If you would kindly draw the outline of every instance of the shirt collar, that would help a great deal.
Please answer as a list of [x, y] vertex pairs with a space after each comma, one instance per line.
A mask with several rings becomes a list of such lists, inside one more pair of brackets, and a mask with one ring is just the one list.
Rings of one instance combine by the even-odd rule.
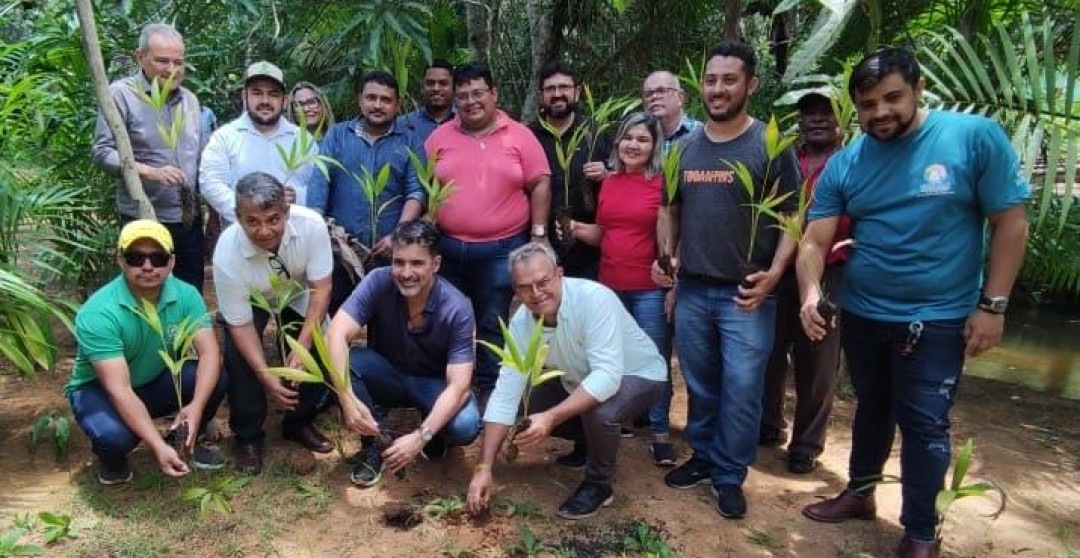
[[[125, 276], [122, 274], [116, 279], [119, 283], [119, 302], [121, 306], [137, 311], [141, 311], [141, 302], [136, 300], [134, 295], [127, 283]], [[163, 283], [158, 298], [157, 306], [162, 307], [173, 303], [178, 300], [178, 292], [175, 280], [170, 274]]]
[[454, 119], [457, 115], [456, 108], [451, 106], [446, 118], [442, 120], [437, 120], [428, 112], [427, 107], [423, 107], [417, 111], [417, 114], [431, 122], [436, 124], [440, 124]]
[[[297, 126], [286, 119], [283, 113], [278, 121], [276, 129], [268, 137], [272, 139], [282, 136], [287, 136], [296, 134], [298, 130]], [[237, 129], [241, 131], [249, 131], [260, 135], [264, 135], [257, 128], [247, 112], [245, 110], [242, 115], [237, 118]]]
[[[352, 132], [354, 136], [362, 139], [366, 139], [363, 128], [363, 116], [359, 116], [348, 122], [348, 127]], [[390, 127], [386, 134], [380, 137], [379, 139], [397, 134], [404, 133], [398, 128], [402, 125], [396, 117], [392, 122]]]
[[509, 121], [509, 117], [502, 109], [496, 109], [496, 121], [494, 127], [489, 131], [483, 135], [477, 136], [465, 130], [462, 126], [460, 118], [460, 115], [454, 115], [453, 124], [459, 132], [460, 132], [471, 137], [486, 137], [491, 135], [508, 126]]

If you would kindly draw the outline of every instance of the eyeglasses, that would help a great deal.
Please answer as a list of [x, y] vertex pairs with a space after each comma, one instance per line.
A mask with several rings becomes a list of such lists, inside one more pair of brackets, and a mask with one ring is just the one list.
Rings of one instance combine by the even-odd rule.
[[170, 260], [171, 254], [164, 252], [144, 252], [131, 251], [123, 253], [123, 259], [128, 266], [135, 267], [142, 267], [147, 259], [153, 267], [158, 268], [167, 266]]
[[542, 92], [549, 94], [560, 93], [567, 93], [573, 90], [576, 86], [572, 84], [555, 84], [542, 87]]
[[535, 290], [543, 291], [547, 291], [552, 285], [554, 277], [550, 276], [546, 276], [530, 284], [523, 284], [515, 285], [514, 290], [518, 297], [523, 297], [533, 293]]
[[662, 97], [667, 95], [673, 92], [680, 91], [680, 89], [671, 87], [659, 87], [654, 89], [647, 89], [643, 91], [643, 97], [647, 99], [650, 98], [659, 96]]
[[490, 88], [482, 87], [483, 88], [478, 88], [468, 92], [462, 92], [455, 94], [455, 100], [459, 103], [465, 103], [471, 100], [475, 102], [481, 101], [490, 90]]
[[320, 106], [320, 102], [318, 98], [313, 98], [303, 101], [294, 101], [295, 106], [302, 109], [313, 108]]
[[287, 280], [292, 278], [284, 261], [280, 258], [278, 254], [275, 253], [270, 255], [268, 260], [270, 268], [280, 277]]

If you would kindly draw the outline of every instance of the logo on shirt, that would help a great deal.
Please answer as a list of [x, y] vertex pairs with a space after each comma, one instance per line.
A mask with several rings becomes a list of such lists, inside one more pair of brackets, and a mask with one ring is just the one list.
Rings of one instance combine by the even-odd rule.
[[732, 184], [735, 182], [735, 173], [731, 170], [683, 170], [682, 182], [687, 183], [709, 183]]
[[955, 193], [953, 182], [949, 176], [947, 166], [940, 164], [931, 164], [926, 167], [923, 172], [923, 183], [921, 184], [917, 193], [917, 197], [925, 197], [947, 195]]

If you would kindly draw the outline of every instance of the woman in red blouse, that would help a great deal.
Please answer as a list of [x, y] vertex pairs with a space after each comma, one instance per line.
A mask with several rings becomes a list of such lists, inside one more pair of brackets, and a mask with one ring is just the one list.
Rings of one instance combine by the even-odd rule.
[[[658, 120], [645, 112], [637, 112], [625, 117], [615, 137], [615, 148], [608, 163], [612, 170], [603, 181], [597, 203], [596, 225], [571, 221], [570, 232], [577, 240], [600, 247], [599, 281], [614, 291], [639, 325], [654, 342], [665, 361], [670, 361], [671, 347], [670, 327], [664, 312], [665, 291], [650, 278], [651, 264], [657, 257], [656, 221], [663, 194], [662, 157], [662, 134]], [[662, 468], [676, 465], [676, 455], [669, 438], [669, 413], [672, 390], [669, 382], [665, 396], [650, 409], [649, 417], [653, 438], [650, 448], [654, 463]]]

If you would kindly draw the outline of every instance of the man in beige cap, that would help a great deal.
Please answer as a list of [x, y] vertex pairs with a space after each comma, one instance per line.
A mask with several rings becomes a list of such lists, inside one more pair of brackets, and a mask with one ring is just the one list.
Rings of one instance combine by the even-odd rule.
[[[173, 239], [164, 225], [151, 220], [134, 220], [121, 230], [118, 246], [121, 275], [94, 293], [82, 306], [74, 319], [77, 354], [72, 376], [64, 389], [77, 422], [89, 438], [100, 463], [98, 481], [106, 485], [128, 482], [133, 477], [126, 456], [141, 440], [150, 448], [163, 474], [177, 478], [190, 472], [187, 464], [156, 428], [151, 419], [176, 413], [170, 431], [186, 422], [188, 435], [181, 443], [192, 455], [192, 464], [199, 469], [220, 469], [225, 460], [216, 450], [194, 443], [224, 398], [226, 380], [220, 372], [220, 352], [203, 299], [195, 288], [171, 275], [175, 262]], [[192, 346], [199, 358], [188, 362], [181, 369], [179, 395], [159, 351], [172, 348], [175, 337], [185, 322], [195, 324]], [[147, 319], [143, 305], [148, 302], [155, 306], [163, 336]]]
[[235, 202], [235, 184], [242, 177], [257, 171], [267, 173], [286, 184], [289, 202], [304, 205], [306, 198], [306, 182], [313, 170], [310, 160], [318, 152], [313, 138], [309, 138], [307, 163], [290, 170], [279, 153], [279, 147], [289, 154], [300, 137], [299, 127], [281, 116], [287, 94], [282, 70], [270, 62], [260, 61], [249, 66], [245, 73], [243, 95], [245, 113], [214, 132], [202, 155], [200, 170], [200, 190], [207, 201], [223, 218], [223, 228], [236, 221]]

